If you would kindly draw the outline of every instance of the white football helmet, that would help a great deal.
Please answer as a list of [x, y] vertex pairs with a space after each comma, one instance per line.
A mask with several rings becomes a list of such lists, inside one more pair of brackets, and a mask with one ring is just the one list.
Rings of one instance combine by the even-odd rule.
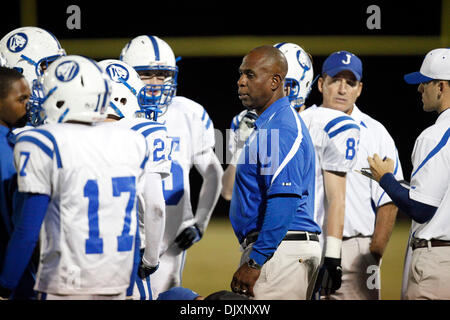
[[278, 43], [273, 46], [277, 48], [286, 56], [288, 64], [288, 72], [285, 79], [285, 87], [289, 88], [289, 93], [288, 98], [294, 108], [300, 108], [304, 103], [310, 92], [313, 82], [313, 67], [312, 62], [308, 54], [299, 46], [293, 43]]
[[5, 57], [4, 57], [3, 53], [0, 52], [0, 66], [3, 67], [9, 67]]
[[48, 64], [61, 56], [67, 54], [53, 34], [43, 29], [35, 27], [21, 27], [10, 32], [0, 40], [0, 50], [9, 66], [16, 69], [23, 74], [25, 78], [29, 83], [31, 88], [34, 80], [43, 73], [43, 66], [48, 67]]
[[60, 58], [50, 65], [43, 75], [38, 78], [38, 82], [41, 87], [44, 96], [41, 102], [45, 113], [46, 123], [59, 123], [71, 120], [90, 123], [103, 120], [106, 116], [106, 110], [109, 104], [111, 89], [110, 80], [96, 62], [86, 57], [74, 55], [68, 55]]
[[111, 80], [111, 90], [112, 88], [110, 104], [107, 110], [107, 114], [115, 115], [121, 118], [125, 117], [127, 118], [136, 116], [136, 113], [140, 113], [140, 109], [137, 98], [137, 95], [144, 86], [144, 84], [135, 70], [130, 66], [122, 61], [114, 59], [107, 59], [101, 61], [98, 63]]
[[168, 44], [163, 40], [155, 36], [141, 35], [131, 40], [121, 51], [120, 60], [125, 62], [132, 66], [137, 71], [159, 71], [164, 72], [165, 79], [163, 85], [147, 85], [147, 91], [152, 90], [152, 100], [155, 107], [165, 109], [170, 103], [176, 92], [177, 84], [178, 69], [174, 53]]

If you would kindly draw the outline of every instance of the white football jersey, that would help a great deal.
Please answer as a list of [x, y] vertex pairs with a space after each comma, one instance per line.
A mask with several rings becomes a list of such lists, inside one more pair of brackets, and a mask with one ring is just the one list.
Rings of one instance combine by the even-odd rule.
[[[366, 236], [371, 236], [374, 232], [376, 213], [376, 208], [392, 201], [386, 193], [379, 185], [376, 181], [364, 176], [357, 172], [352, 171], [347, 174], [346, 185], [346, 210], [343, 237], [350, 237], [359, 235]], [[361, 111], [355, 104], [351, 116], [357, 123], [360, 127], [360, 138], [359, 149], [355, 169], [369, 168], [367, 158], [372, 156], [376, 153], [382, 158], [387, 157], [393, 159], [395, 162], [394, 174], [397, 180], [403, 180], [403, 173], [397, 150], [394, 141], [382, 124]]]
[[448, 109], [440, 114], [435, 124], [424, 130], [416, 140], [412, 155], [413, 170], [411, 175], [410, 190], [409, 194], [411, 199], [433, 206], [438, 207], [436, 212], [432, 219], [422, 224], [412, 221], [412, 233], [414, 237], [428, 240], [435, 239], [450, 241], [450, 235], [450, 143], [448, 143], [450, 136], [450, 109]]
[[145, 166], [149, 156], [146, 141], [142, 135], [131, 130], [118, 128], [112, 124], [88, 125], [66, 123], [44, 125], [36, 129], [24, 131], [19, 136], [14, 150], [15, 162], [18, 173], [18, 185], [21, 192], [45, 194], [51, 197], [40, 234], [40, 262], [34, 290], [55, 294], [116, 294], [123, 293], [129, 285], [133, 265], [137, 224], [136, 195], [143, 191]]
[[[169, 156], [171, 143], [167, 136], [167, 130], [164, 124], [146, 119], [136, 118], [124, 118], [115, 123], [122, 127], [131, 129], [140, 133], [146, 138], [149, 151], [149, 158], [146, 167], [146, 172], [161, 174], [161, 179], [170, 176], [171, 162]], [[142, 194], [138, 194], [139, 206], [139, 215], [140, 245], [141, 249], [145, 248], [145, 235], [144, 222], [145, 202]]]
[[[179, 96], [175, 96], [167, 109], [166, 113], [158, 117], [158, 121], [166, 125], [168, 138], [171, 142], [171, 150], [169, 158], [172, 162], [171, 171], [171, 175], [163, 180], [163, 186], [164, 196], [166, 203], [166, 231], [164, 237], [164, 242], [166, 246], [170, 246], [173, 242], [179, 232], [186, 227], [194, 224], [194, 218], [190, 198], [190, 190], [189, 173], [191, 168], [196, 162], [196, 158], [202, 155], [206, 150], [214, 147], [215, 142], [213, 122], [209, 117], [205, 109], [199, 104], [187, 98]], [[200, 224], [204, 222], [199, 221]]]
[[323, 180], [323, 174], [322, 170], [342, 172], [350, 172], [356, 164], [357, 158], [357, 153], [360, 136], [360, 128], [351, 117], [342, 112], [328, 108], [318, 107], [314, 105], [299, 113], [309, 131], [315, 150], [316, 161], [315, 200], [315, 220], [323, 229], [326, 209], [326, 199]]

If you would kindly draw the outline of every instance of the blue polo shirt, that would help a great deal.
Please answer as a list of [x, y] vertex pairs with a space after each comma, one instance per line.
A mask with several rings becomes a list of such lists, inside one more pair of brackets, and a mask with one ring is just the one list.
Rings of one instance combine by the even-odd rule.
[[[19, 192], [17, 182], [17, 173], [14, 164], [14, 155], [13, 150], [15, 141], [15, 137], [10, 129], [0, 124], [0, 270], [3, 264], [7, 245], [12, 233], [14, 226], [19, 220], [26, 197], [26, 194]], [[23, 276], [20, 283], [13, 294], [13, 298], [24, 299], [35, 297], [32, 289], [34, 284], [34, 267], [31, 263]]]
[[[247, 140], [243, 151], [237, 164], [235, 181], [229, 214], [231, 223], [239, 242], [243, 241], [246, 235], [252, 232], [271, 232], [271, 225], [275, 224], [280, 215], [292, 215], [291, 222], [287, 230], [315, 232], [320, 234], [321, 230], [314, 220], [315, 161], [314, 148], [308, 130], [296, 111], [291, 107], [288, 98], [284, 97], [276, 101], [259, 116], [255, 123], [255, 130]], [[295, 212], [285, 212], [281, 206], [278, 212], [266, 214], [266, 205], [268, 197], [276, 196], [283, 194], [297, 195], [300, 199], [300, 204]], [[274, 234], [269, 237], [274, 243], [258, 244], [258, 247], [276, 247], [285, 234]]]

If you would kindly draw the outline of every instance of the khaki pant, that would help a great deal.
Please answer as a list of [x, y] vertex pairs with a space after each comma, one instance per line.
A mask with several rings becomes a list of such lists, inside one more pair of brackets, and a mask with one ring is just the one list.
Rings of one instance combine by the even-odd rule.
[[404, 298], [408, 300], [431, 299], [435, 299], [446, 300], [450, 299], [450, 247], [430, 247], [428, 248], [420, 248], [413, 250], [410, 269], [409, 271], [408, 282]]
[[[255, 300], [305, 300], [311, 298], [312, 292], [320, 263], [321, 255], [321, 248], [318, 241], [295, 241], [289, 240], [281, 242], [272, 258], [263, 265], [260, 276], [256, 282], [254, 288]], [[244, 249], [240, 264], [241, 265], [247, 261], [252, 248], [252, 244]]]
[[371, 239], [370, 237], [355, 237], [342, 241], [342, 258], [341, 262], [343, 272], [341, 288], [327, 298], [331, 300], [380, 300], [380, 266], [369, 251]]

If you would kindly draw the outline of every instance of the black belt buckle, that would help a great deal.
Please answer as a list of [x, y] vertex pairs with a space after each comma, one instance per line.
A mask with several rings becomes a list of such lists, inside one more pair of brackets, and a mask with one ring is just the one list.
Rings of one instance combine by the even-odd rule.
[[428, 246], [427, 242], [428, 242], [427, 240], [423, 239], [412, 238], [411, 241], [411, 246], [412, 250], [414, 250], [418, 248], [423, 248]]

